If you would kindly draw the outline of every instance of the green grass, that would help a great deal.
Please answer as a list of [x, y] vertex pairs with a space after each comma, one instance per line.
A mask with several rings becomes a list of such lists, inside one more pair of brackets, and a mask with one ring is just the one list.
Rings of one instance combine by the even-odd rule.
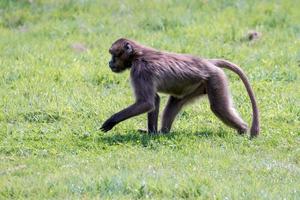
[[[153, 1], [43, 0], [0, 0], [0, 199], [172, 199], [300, 199], [300, 83], [299, 79], [300, 45], [300, 0], [275, 1], [246, 1], [242, 0], [198, 1]], [[102, 133], [98, 129], [107, 117], [134, 102], [127, 72], [120, 75], [112, 73], [107, 66], [109, 59], [108, 49], [113, 41], [120, 37], [127, 37], [156, 48], [183, 53], [189, 53], [205, 57], [222, 57], [241, 65], [249, 77], [257, 98], [261, 115], [261, 135], [255, 140], [240, 136], [220, 122], [210, 111], [208, 101], [204, 98], [185, 108], [179, 115], [169, 135], [154, 137], [140, 134], [135, 130], [146, 127], [146, 116], [144, 115], [123, 122], [108, 133]], [[236, 75], [226, 71], [229, 77], [232, 94], [236, 107], [247, 122], [251, 121], [251, 106], [244, 87]], [[243, 39], [248, 31], [254, 29], [262, 33], [263, 37], [253, 43]], [[79, 53], [73, 49], [74, 44], [82, 44], [87, 50]], [[166, 102], [167, 96], [162, 95], [162, 107]]]

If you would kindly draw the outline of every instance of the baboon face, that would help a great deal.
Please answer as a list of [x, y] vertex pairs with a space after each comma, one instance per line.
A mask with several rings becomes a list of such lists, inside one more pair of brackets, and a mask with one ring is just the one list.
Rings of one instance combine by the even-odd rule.
[[109, 66], [113, 72], [119, 73], [131, 67], [133, 54], [133, 48], [131, 44], [128, 41], [121, 39], [118, 40], [112, 44], [112, 46], [109, 50], [109, 52], [112, 56], [111, 60], [109, 62]]

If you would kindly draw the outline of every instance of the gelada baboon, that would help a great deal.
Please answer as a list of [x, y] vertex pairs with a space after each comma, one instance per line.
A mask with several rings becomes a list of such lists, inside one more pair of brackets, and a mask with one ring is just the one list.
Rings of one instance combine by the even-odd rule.
[[187, 103], [196, 98], [207, 94], [209, 99], [211, 109], [216, 116], [229, 126], [236, 129], [238, 133], [242, 134], [247, 132], [247, 125], [237, 113], [233, 106], [229, 91], [226, 75], [221, 68], [225, 68], [237, 73], [243, 82], [249, 95], [252, 104], [253, 116], [252, 126], [250, 132], [252, 137], [259, 135], [259, 113], [254, 95], [250, 85], [243, 71], [236, 65], [228, 61], [220, 59], [205, 59], [189, 55], [171, 53], [159, 51], [155, 49], [141, 45], [134, 41], [122, 38], [114, 42], [109, 50], [112, 57], [109, 63], [109, 66], [113, 72], [118, 73], [130, 68], [131, 83], [133, 87], [136, 99], [135, 103], [121, 111], [113, 115], [105, 121], [100, 130], [107, 132], [112, 129], [115, 125], [124, 120], [147, 112], [148, 116], [148, 133], [157, 133], [157, 127], [160, 99], [157, 93], [160, 92], [170, 94], [166, 107], [163, 112], [161, 132], [166, 133], [170, 131], [173, 122], [180, 109]]

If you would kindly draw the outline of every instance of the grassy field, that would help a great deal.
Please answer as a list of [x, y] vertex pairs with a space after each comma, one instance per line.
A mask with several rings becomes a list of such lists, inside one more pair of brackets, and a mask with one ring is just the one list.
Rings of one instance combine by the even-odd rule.
[[[157, 1], [53, 0], [0, 0], [0, 199], [182, 199], [300, 199], [300, 83], [299, 78], [300, 66], [300, 0], [275, 1], [259, 0], [182, 1], [176, 0]], [[127, 37], [156, 48], [208, 57], [219, 57], [228, 59], [240, 65], [247, 74], [255, 92], [261, 113], [261, 135], [255, 140], [240, 136], [220, 122], [211, 112], [206, 97], [185, 108], [179, 115], [170, 134], [156, 137], [140, 134], [135, 130], [146, 127], [146, 115], [131, 119], [115, 127], [111, 132], [103, 133], [98, 129], [107, 117], [134, 102], [127, 72], [118, 75], [111, 72], [107, 64], [110, 58], [108, 50], [112, 42], [120, 37]], [[252, 110], [244, 86], [235, 74], [227, 71], [235, 104], [242, 117], [250, 124]], [[257, 30], [263, 34], [259, 40], [250, 42], [244, 39], [248, 30]], [[167, 96], [161, 94], [161, 106], [165, 105]]]

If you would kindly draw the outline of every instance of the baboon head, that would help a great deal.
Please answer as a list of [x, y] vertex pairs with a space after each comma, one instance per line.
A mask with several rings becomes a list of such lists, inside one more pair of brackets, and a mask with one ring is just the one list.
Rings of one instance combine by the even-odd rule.
[[114, 42], [109, 50], [109, 52], [112, 56], [111, 60], [109, 62], [109, 66], [113, 72], [114, 72], [118, 73], [123, 71], [126, 69], [130, 68], [132, 64], [132, 60], [135, 54], [132, 41], [125, 39], [121, 38]]

